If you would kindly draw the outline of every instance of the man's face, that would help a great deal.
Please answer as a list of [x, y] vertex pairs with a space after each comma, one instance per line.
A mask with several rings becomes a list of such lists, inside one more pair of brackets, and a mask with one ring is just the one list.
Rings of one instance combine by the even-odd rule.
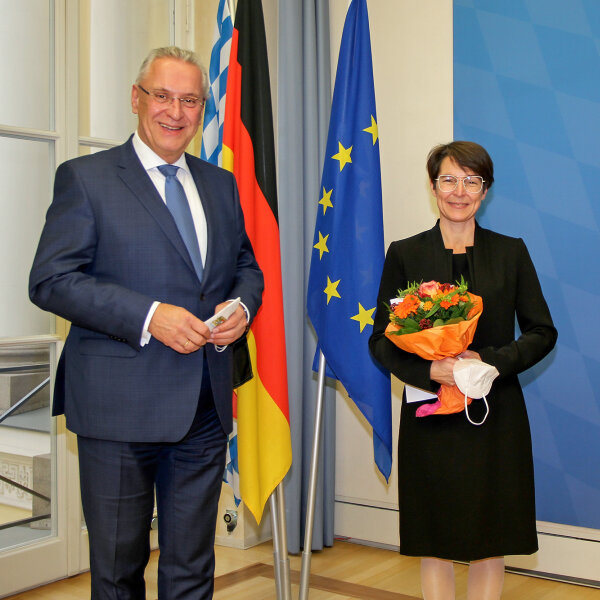
[[[204, 105], [201, 101], [194, 107], [185, 107], [177, 98], [165, 103], [158, 103], [154, 96], [145, 92], [134, 84], [131, 99], [133, 113], [138, 115], [138, 132], [142, 140], [158, 155], [169, 163], [175, 162], [182, 154], [196, 133], [201, 120]], [[171, 57], [157, 59], [151, 64], [146, 75], [140, 83], [141, 87], [152, 93], [164, 93], [176, 98], [185, 97], [203, 98], [202, 73], [195, 65]]]

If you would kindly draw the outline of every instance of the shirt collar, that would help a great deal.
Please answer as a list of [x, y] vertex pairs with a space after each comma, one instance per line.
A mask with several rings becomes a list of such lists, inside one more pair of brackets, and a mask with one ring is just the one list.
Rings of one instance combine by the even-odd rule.
[[[142, 140], [137, 131], [133, 135], [132, 141], [134, 149], [144, 168], [147, 171], [154, 169], [161, 165], [165, 164], [165, 161], [159, 156]], [[182, 169], [190, 174], [185, 157], [185, 153], [183, 153], [176, 162], [172, 163], [174, 165]]]

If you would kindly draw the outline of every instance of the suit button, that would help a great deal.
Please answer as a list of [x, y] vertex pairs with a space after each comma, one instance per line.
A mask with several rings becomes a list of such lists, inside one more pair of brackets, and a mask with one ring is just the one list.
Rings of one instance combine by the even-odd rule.
[[203, 292], [200, 296], [200, 300], [203, 301], [207, 300], [206, 299], [206, 297], [204, 293]]

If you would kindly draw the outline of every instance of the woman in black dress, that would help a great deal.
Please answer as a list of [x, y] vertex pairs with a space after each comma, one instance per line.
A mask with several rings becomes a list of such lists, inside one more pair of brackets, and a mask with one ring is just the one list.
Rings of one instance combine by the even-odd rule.
[[[406, 403], [406, 391], [402, 403], [398, 454], [399, 460], [400, 553], [422, 557], [421, 576], [425, 600], [454, 599], [453, 560], [469, 562], [468, 600], [500, 599], [504, 572], [504, 554], [530, 554], [537, 551], [533, 465], [530, 429], [522, 392], [517, 376], [549, 354], [558, 338], [525, 242], [481, 228], [474, 218], [493, 181], [493, 164], [486, 150], [473, 142], [458, 141], [435, 147], [429, 154], [427, 165], [432, 190], [441, 216], [433, 229], [391, 244], [387, 252], [379, 292], [374, 328], [370, 341], [371, 352], [382, 365], [406, 384], [434, 392], [443, 384], [454, 385], [453, 368], [457, 357], [428, 361], [398, 348], [383, 335], [389, 321], [387, 303], [412, 282], [435, 280], [442, 283], [453, 283], [464, 276], [470, 291], [483, 298], [483, 309], [471, 347], [460, 357], [479, 359], [496, 367], [500, 373], [487, 397], [490, 413], [480, 427], [470, 424], [464, 413], [415, 417], [419, 403]], [[469, 410], [472, 421], [480, 421], [486, 412], [482, 400], [473, 400]], [[515, 315], [521, 333], [515, 340]]]

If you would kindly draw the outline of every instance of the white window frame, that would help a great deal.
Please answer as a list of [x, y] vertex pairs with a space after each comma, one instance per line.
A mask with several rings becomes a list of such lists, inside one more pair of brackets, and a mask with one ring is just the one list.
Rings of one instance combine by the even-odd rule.
[[[55, 521], [55, 534], [37, 542], [0, 551], [0, 597], [35, 587], [51, 581], [77, 574], [89, 568], [89, 554], [86, 528], [82, 527], [76, 437], [66, 430], [64, 416], [53, 420], [51, 430], [51, 443], [53, 458], [53, 479], [52, 508]], [[54, 163], [48, 167], [54, 171], [48, 174], [52, 179], [56, 167], [67, 159], [79, 156], [81, 147], [108, 148], [118, 145], [121, 141], [79, 135], [79, 0], [52, 0], [54, 9], [50, 15], [54, 28], [54, 76], [51, 82], [51, 107], [55, 114], [50, 129], [36, 129], [0, 124], [0, 136], [36, 141], [52, 142]], [[169, 0], [170, 25], [169, 30], [170, 43], [189, 47], [194, 40], [193, 15], [196, 0]], [[54, 382], [54, 371], [68, 327], [64, 321], [57, 319], [55, 329], [36, 336], [13, 338], [0, 338], [0, 346], [5, 347], [47, 343], [51, 350], [52, 376], [51, 387]], [[150, 539], [154, 548], [157, 544], [157, 534], [153, 531]]]

